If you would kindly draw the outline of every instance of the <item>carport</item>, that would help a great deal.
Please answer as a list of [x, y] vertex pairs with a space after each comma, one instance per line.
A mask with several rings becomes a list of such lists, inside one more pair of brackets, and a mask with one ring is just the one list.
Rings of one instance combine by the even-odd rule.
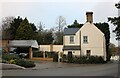
[[9, 42], [9, 46], [12, 47], [16, 48], [20, 47], [24, 47], [29, 48], [29, 59], [32, 59], [33, 55], [32, 48], [38, 48], [38, 44], [36, 40], [12, 40]]

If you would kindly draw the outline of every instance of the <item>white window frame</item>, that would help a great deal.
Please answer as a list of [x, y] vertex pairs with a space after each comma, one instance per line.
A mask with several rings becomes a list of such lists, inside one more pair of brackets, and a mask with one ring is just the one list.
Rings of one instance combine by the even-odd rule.
[[83, 43], [88, 43], [88, 36], [83, 36]]
[[70, 44], [74, 44], [74, 35], [71, 35], [70, 38]]

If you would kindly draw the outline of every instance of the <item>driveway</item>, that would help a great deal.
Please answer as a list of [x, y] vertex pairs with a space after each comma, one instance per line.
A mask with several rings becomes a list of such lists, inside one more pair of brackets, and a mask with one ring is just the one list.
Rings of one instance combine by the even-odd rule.
[[0, 63], [0, 70], [13, 70], [17, 69], [15, 70], [21, 69], [25, 69], [25, 68], [14, 64], [10, 64]]
[[[35, 61], [36, 67], [32, 68], [33, 69], [39, 70], [40, 69], [52, 69], [61, 68], [65, 68], [78, 67], [84, 67], [89, 66], [89, 67], [93, 66], [97, 66], [101, 64], [79, 64], [65, 63], [57, 62], [43, 61]], [[30, 69], [31, 69], [31, 68], [30, 67]]]
[[5, 76], [117, 76], [118, 74], [118, 65], [117, 63], [103, 64], [92, 65], [84, 64], [72, 64], [62, 63], [46, 62], [36, 62], [36, 67], [32, 68], [33, 69], [19, 70], [3, 70], [3, 71], [2, 75]]

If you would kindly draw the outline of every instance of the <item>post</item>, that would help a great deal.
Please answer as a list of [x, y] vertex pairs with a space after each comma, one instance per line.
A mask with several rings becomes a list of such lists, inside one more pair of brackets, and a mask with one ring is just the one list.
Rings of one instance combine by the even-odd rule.
[[60, 52], [58, 50], [58, 62], [60, 62]]
[[53, 50], [53, 45], [51, 43], [50, 48], [51, 53]]
[[43, 51], [43, 58], [45, 58], [45, 51]]
[[29, 47], [29, 59], [32, 59], [32, 53], [33, 55], [32, 51], [32, 47]]

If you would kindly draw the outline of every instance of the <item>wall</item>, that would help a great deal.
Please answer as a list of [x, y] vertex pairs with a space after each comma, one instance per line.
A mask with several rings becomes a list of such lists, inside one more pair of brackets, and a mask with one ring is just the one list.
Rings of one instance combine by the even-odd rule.
[[[80, 51], [78, 50], [72, 50], [72, 54], [78, 56], [80, 55]], [[64, 51], [64, 54], [67, 55], [68, 53], [68, 51]]]
[[63, 49], [63, 45], [39, 45], [39, 50], [42, 51], [54, 51], [58, 52], [59, 50], [59, 52], [63, 52], [62, 49]]
[[[105, 48], [104, 39], [104, 35], [95, 25], [88, 23], [87, 23], [80, 29], [81, 31], [81, 49], [82, 55], [86, 55], [86, 50], [91, 50], [91, 55], [105, 56], [105, 52], [106, 53], [104, 49]], [[88, 44], [84, 43], [83, 42], [83, 36], [88, 36]]]

